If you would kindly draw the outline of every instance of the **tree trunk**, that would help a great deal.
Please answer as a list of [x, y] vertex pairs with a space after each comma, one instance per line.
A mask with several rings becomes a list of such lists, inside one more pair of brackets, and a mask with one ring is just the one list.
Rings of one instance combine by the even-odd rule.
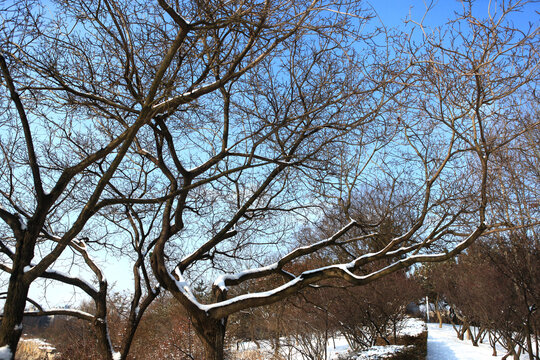
[[0, 330], [0, 347], [9, 346], [12, 355], [11, 360], [14, 357], [20, 337], [22, 333], [22, 323], [29, 287], [22, 279], [24, 274], [23, 270], [15, 268], [10, 276], [7, 295], [4, 307], [4, 312], [1, 323]]
[[145, 311], [159, 294], [159, 288], [154, 291], [150, 292], [139, 306], [138, 302], [139, 298], [135, 299], [135, 296], [129, 316], [127, 328], [124, 333], [121, 348], [121, 355], [120, 359], [123, 360], [127, 359], [134, 337], [140, 322]]
[[217, 320], [208, 318], [201, 320], [194, 319], [193, 324], [197, 334], [203, 344], [205, 355], [204, 360], [224, 360], [224, 348], [225, 344], [224, 342], [227, 319], [221, 319]]
[[540, 343], [539, 338], [540, 337], [538, 333], [537, 327], [535, 325], [534, 330], [534, 335], [536, 346], [536, 356], [539, 360], [540, 358], [540, 347], [538, 343]]
[[110, 341], [108, 330], [107, 320], [105, 316], [105, 318], [98, 318], [95, 325], [96, 330], [96, 335], [98, 339], [98, 343], [99, 351], [105, 358], [103, 359], [112, 360], [113, 356], [113, 350], [112, 345]]
[[469, 328], [469, 332], [471, 335], [471, 341], [473, 345], [474, 346], [478, 347], [479, 342], [484, 332], [484, 329], [480, 328], [479, 328], [477, 333], [475, 335], [471, 330], [471, 328]]
[[[9, 279], [8, 290], [4, 304], [3, 315], [0, 327], [0, 347], [9, 346], [11, 353], [11, 359], [14, 358], [17, 347], [22, 331], [22, 324], [30, 283], [25, 277], [25, 269], [30, 263], [34, 255], [34, 249], [36, 241], [36, 236], [33, 236], [34, 232], [24, 231], [20, 237], [17, 237], [16, 245], [16, 249], [13, 260], [12, 270]], [[28, 225], [29, 229], [32, 227], [30, 223]]]
[[442, 321], [443, 323], [441, 312], [439, 301], [439, 296], [437, 293], [436, 301], [435, 305], [436, 315], [438, 319], [439, 324], [439, 328], [442, 328]]
[[113, 349], [109, 335], [107, 317], [107, 303], [106, 299], [107, 289], [107, 283], [104, 281], [100, 281], [100, 290], [98, 296], [95, 300], [96, 308], [96, 317], [97, 319], [94, 325], [96, 329], [96, 335], [98, 339], [98, 344], [100, 352], [104, 357], [104, 359], [112, 360], [113, 353]]
[[496, 335], [489, 332], [488, 335], [488, 339], [491, 346], [493, 350], [492, 356], [497, 356], [497, 352], [496, 348], [497, 340]]
[[139, 318], [131, 317], [128, 319], [128, 323], [127, 328], [123, 337], [123, 340], [121, 348], [121, 355], [120, 360], [125, 360], [126, 359], [132, 344], [134, 337], [136, 331], [140, 320]]
[[517, 352], [514, 352], [514, 360], [520, 360], [522, 351], [523, 350], [521, 346], [519, 346]]
[[534, 360], [535, 356], [533, 350], [532, 339], [533, 331], [531, 323], [532, 321], [532, 312], [531, 307], [528, 303], [527, 298], [525, 291], [524, 289], [525, 304], [527, 305], [528, 310], [526, 322], [526, 328], [525, 326], [526, 331], [527, 351], [528, 351], [530, 360]]

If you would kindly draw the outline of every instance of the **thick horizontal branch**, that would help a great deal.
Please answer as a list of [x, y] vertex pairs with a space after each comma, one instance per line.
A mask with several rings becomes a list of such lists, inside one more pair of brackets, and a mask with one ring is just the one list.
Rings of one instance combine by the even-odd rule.
[[93, 321], [97, 320], [95, 316], [89, 313], [84, 312], [79, 310], [63, 309], [49, 309], [51, 310], [37, 311], [29, 311], [24, 313], [24, 316], [31, 316], [35, 317], [42, 316], [50, 316], [55, 315], [76, 317], [76, 318], [88, 321]]
[[442, 253], [427, 255], [413, 255], [401, 260], [397, 261], [386, 267], [366, 275], [356, 275], [351, 271], [358, 270], [355, 261], [345, 264], [336, 264], [304, 272], [292, 280], [270, 291], [245, 294], [232, 298], [228, 300], [209, 305], [200, 305], [201, 309], [207, 312], [209, 316], [218, 319], [222, 318], [239, 311], [248, 308], [272, 304], [289, 296], [296, 293], [302, 289], [326, 279], [335, 278], [341, 278], [355, 285], [364, 285], [392, 273], [420, 262], [438, 262], [446, 260], [458, 254], [483, 234], [486, 227], [482, 222], [469, 236], [450, 251], [446, 253]]
[[337, 232], [332, 236], [328, 238], [311, 245], [297, 248], [283, 257], [277, 262], [268, 266], [244, 271], [239, 273], [221, 275], [215, 280], [214, 285], [223, 291], [229, 286], [238, 285], [243, 282], [249, 280], [264, 277], [273, 274], [281, 273], [283, 267], [292, 261], [306, 255], [311, 254], [323, 248], [333, 245], [352, 228], [358, 225], [356, 221], [352, 220], [351, 222]]

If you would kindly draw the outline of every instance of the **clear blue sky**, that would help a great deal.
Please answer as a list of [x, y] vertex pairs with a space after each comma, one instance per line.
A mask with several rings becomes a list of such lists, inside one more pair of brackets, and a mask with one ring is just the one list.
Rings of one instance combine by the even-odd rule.
[[[454, 13], [464, 8], [461, 0], [440, 0], [436, 1], [422, 0], [370, 0], [365, 2], [372, 7], [385, 25], [390, 27], [398, 25], [410, 16], [415, 21], [420, 21], [425, 14], [427, 5], [432, 4], [433, 6], [424, 20], [424, 24], [430, 26], [435, 26], [442, 25], [450, 19], [454, 17]], [[538, 24], [540, 17], [540, 2], [536, 0], [526, 5], [526, 10], [521, 13], [512, 14], [512, 19], [516, 25], [520, 27], [527, 26], [527, 22], [534, 22]], [[503, 1], [477, 0], [474, 4], [474, 15], [481, 18], [487, 17], [489, 8], [492, 16]]]

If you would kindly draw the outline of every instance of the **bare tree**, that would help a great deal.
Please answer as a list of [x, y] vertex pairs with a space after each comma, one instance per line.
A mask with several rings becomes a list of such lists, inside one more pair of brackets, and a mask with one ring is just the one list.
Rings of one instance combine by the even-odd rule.
[[[184, 174], [182, 162], [166, 167], [165, 173], [171, 173], [170, 196], [163, 214], [162, 229], [152, 256], [154, 273], [162, 285], [193, 314], [194, 325], [207, 347], [207, 359], [222, 359], [227, 316], [241, 310], [278, 301], [324, 279], [337, 277], [362, 285], [419, 261], [439, 261], [455, 256], [487, 231], [499, 231], [503, 225], [493, 221], [489, 186], [491, 154], [527, 130], [520, 127], [501, 135], [496, 124], [527, 115], [525, 88], [536, 78], [538, 69], [534, 47], [538, 34], [536, 29], [523, 33], [499, 25], [514, 8], [502, 8], [500, 17], [481, 20], [473, 18], [471, 9], [465, 8], [463, 16], [450, 25], [445, 38], [427, 37], [422, 51], [408, 51], [410, 59], [383, 60], [355, 63], [355, 79], [340, 78], [340, 72], [354, 71], [329, 66], [332, 52], [318, 48], [314, 55], [309, 46], [293, 47], [291, 62], [276, 78], [273, 66], [268, 66], [250, 78], [249, 89], [242, 88], [243, 82], [235, 82], [221, 91], [221, 127], [227, 131], [197, 147], [209, 157]], [[314, 238], [310, 244], [284, 253], [274, 262], [257, 264], [256, 240], [267, 250], [269, 236], [283, 243], [287, 236], [286, 225], [281, 231], [276, 214], [293, 213], [293, 219], [314, 217], [313, 212], [305, 211], [311, 206], [325, 207], [312, 194], [341, 203], [345, 220], [357, 189], [363, 186], [381, 189], [380, 212], [348, 219], [341, 228], [322, 240]], [[348, 244], [375, 237], [388, 214], [399, 211], [407, 212], [407, 227], [378, 251], [350, 258], [347, 262], [296, 273], [287, 270], [287, 265], [332, 246], [346, 248]], [[208, 262], [215, 270], [225, 268], [232, 259], [246, 259], [249, 270], [220, 275], [213, 284], [215, 298], [212, 303], [202, 303], [191, 293], [189, 277]], [[283, 275], [283, 284], [257, 293], [241, 294], [234, 293], [229, 289], [250, 280]], [[167, 246], [196, 238], [204, 239], [169, 267]], [[167, 150], [172, 158], [179, 150], [174, 147], [177, 131], [168, 138], [164, 123], [161, 127], [166, 145], [157, 144], [156, 159]], [[204, 194], [197, 207], [187, 203], [198, 191]], [[361, 273], [366, 265], [374, 262], [383, 265], [368, 273]], [[230, 131], [241, 123], [244, 138], [236, 137], [240, 130]], [[353, 228], [362, 228], [362, 235], [351, 235]], [[469, 30], [457, 29], [463, 20], [469, 26]], [[205, 211], [211, 215], [202, 220], [199, 215]], [[349, 106], [334, 106], [342, 102], [351, 101]], [[355, 90], [345, 99], [346, 89]], [[475, 38], [487, 38], [483, 43]]]
[[[438, 32], [425, 31], [419, 45], [412, 34], [369, 33], [366, 24], [370, 17], [356, 1], [166, 2], [106, 1], [59, 1], [47, 9], [37, 2], [17, 2], [4, 9], [1, 62], [6, 101], [2, 109], [2, 125], [14, 130], [2, 137], [2, 251], [10, 277], [0, 334], [0, 345], [16, 350], [29, 285], [47, 272], [68, 246], [78, 246], [86, 236], [97, 248], [119, 246], [115, 235], [134, 224], [145, 229], [145, 244], [131, 255], [143, 263], [149, 257], [154, 279], [183, 305], [206, 349], [206, 359], [223, 359], [227, 317], [242, 310], [273, 303], [328, 278], [340, 278], [361, 286], [419, 261], [439, 261], [453, 257], [487, 232], [509, 226], [493, 221], [490, 185], [493, 154], [538, 124], [521, 125], [538, 76], [538, 29], [514, 29], [506, 18], [527, 3], [503, 4], [496, 14], [480, 20], [466, 6], [461, 16]], [[341, 226], [321, 240], [316, 232], [304, 247], [289, 247], [299, 230], [339, 208]], [[400, 230], [374, 252], [351, 253], [352, 244], [376, 239], [396, 212], [404, 214]], [[331, 247], [343, 248], [348, 257], [334, 259], [334, 265], [295, 272], [288, 268]], [[245, 282], [280, 276], [279, 284], [251, 294], [241, 293]], [[192, 282], [217, 275], [210, 301], [194, 294]], [[350, 210], [360, 194], [377, 194], [375, 206], [355, 216]], [[503, 122], [510, 125], [506, 134], [499, 131]], [[112, 219], [104, 229], [102, 218]]]
[[[59, 2], [45, 9], [39, 2], [18, 2], [7, 4], [3, 12], [1, 65], [5, 96], [11, 98], [2, 109], [4, 127], [14, 130], [3, 135], [2, 202], [0, 214], [4, 222], [3, 247], [10, 278], [0, 336], [1, 342], [14, 352], [21, 332], [20, 325], [29, 286], [35, 279], [43, 275], [68, 246], [79, 244], [84, 237], [81, 233], [98, 224], [92, 220], [96, 214], [112, 209], [115, 203], [132, 203], [124, 199], [149, 197], [155, 199], [152, 182], [160, 183], [148, 166], [154, 159], [146, 156], [143, 147], [162, 122], [179, 110], [190, 111], [201, 107], [196, 102], [201, 96], [224, 89], [224, 85], [240, 77], [265, 61], [269, 54], [279, 53], [288, 39], [308, 31], [320, 4], [281, 4], [265, 3], [248, 5], [187, 3], [174, 9], [164, 1], [147, 6], [142, 3], [105, 1], [93, 3], [79, 2]], [[324, 22], [321, 18], [315, 32], [325, 30]], [[93, 229], [99, 238], [106, 234]]]

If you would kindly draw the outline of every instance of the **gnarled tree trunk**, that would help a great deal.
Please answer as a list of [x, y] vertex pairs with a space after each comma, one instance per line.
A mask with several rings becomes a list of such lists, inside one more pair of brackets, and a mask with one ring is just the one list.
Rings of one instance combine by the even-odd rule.
[[29, 289], [29, 285], [23, 281], [23, 272], [15, 268], [10, 276], [7, 296], [4, 307], [4, 312], [0, 328], [0, 346], [9, 346], [11, 353], [11, 360], [14, 357], [20, 337], [22, 333], [22, 325], [24, 310]]
[[225, 344], [224, 342], [227, 319], [218, 319], [220, 320], [205, 318], [207, 319], [194, 319], [193, 324], [197, 334], [204, 346], [205, 360], [224, 360], [224, 348]]

